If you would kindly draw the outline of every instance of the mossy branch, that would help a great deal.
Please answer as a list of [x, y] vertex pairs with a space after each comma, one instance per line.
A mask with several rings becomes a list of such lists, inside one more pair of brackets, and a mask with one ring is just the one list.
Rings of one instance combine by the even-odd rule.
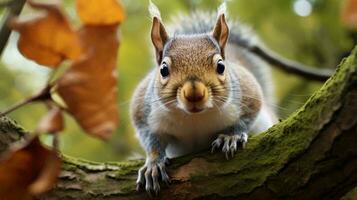
[[[260, 135], [251, 138], [246, 148], [238, 153], [233, 160], [227, 161], [221, 153], [213, 154], [206, 152], [174, 159], [168, 170], [174, 182], [169, 186], [163, 186], [162, 190], [158, 199], [340, 199], [343, 195], [357, 186], [357, 117], [357, 47], [349, 57], [342, 62], [334, 76], [329, 79], [306, 103], [306, 104], [286, 119]], [[134, 187], [138, 168], [144, 163], [141, 159], [118, 163], [95, 163], [67, 157], [63, 157], [64, 163], [62, 172], [59, 178], [59, 182], [53, 190], [39, 199], [143, 199], [148, 197], [145, 192], [137, 192]], [[18, 126], [3, 118], [0, 122], [0, 139], [8, 132], [19, 132]]]

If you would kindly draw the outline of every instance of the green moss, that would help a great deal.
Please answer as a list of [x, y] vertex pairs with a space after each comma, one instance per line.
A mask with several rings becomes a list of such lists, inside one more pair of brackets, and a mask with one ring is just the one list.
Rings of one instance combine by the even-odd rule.
[[131, 180], [126, 180], [128, 181], [122, 182], [124, 181], [120, 182], [119, 187], [122, 193], [126, 193], [136, 190], [135, 187], [136, 189], [136, 182]]

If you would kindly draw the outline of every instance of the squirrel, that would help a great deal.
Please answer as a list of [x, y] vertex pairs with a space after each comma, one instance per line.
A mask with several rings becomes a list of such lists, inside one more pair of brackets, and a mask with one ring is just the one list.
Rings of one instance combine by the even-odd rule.
[[134, 92], [130, 107], [130, 115], [139, 140], [147, 155], [145, 165], [138, 171], [137, 185], [138, 189], [145, 187], [149, 193], [153, 192], [158, 193], [160, 189], [159, 178], [164, 182], [169, 183], [170, 179], [165, 168], [171, 158], [206, 149], [211, 147], [212, 151], [221, 149], [227, 158], [232, 157], [237, 150], [244, 147], [247, 142], [248, 134], [256, 134], [268, 129], [277, 121], [276, 115], [272, 105], [274, 97], [269, 66], [264, 62], [254, 55], [238, 46], [236, 42], [256, 42], [250, 31], [237, 21], [228, 23], [226, 19], [226, 4], [224, 3], [219, 7], [217, 15], [200, 12], [195, 12], [189, 15], [176, 19], [169, 34], [162, 22], [158, 8], [151, 1], [149, 7], [152, 18], [151, 38], [155, 51], [156, 59], [156, 65], [141, 82]]

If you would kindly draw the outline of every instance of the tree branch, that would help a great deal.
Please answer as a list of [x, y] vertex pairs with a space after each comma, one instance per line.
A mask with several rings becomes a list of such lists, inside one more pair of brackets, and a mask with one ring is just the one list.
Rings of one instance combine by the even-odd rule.
[[10, 21], [14, 16], [18, 16], [21, 12], [23, 7], [26, 2], [26, 0], [12, 0], [14, 1], [5, 2], [8, 3], [9, 8], [7, 9], [5, 14], [2, 19], [0, 23], [0, 55], [2, 55], [2, 53], [6, 45], [8, 40], [11, 33], [11, 30], [9, 26], [8, 26]]
[[[337, 70], [336, 74], [327, 81], [322, 88], [313, 95], [304, 106], [295, 112], [291, 116], [260, 135], [250, 138], [247, 147], [236, 155], [234, 159], [227, 161], [222, 154], [218, 153], [212, 155], [206, 152], [174, 159], [168, 171], [174, 182], [169, 186], [163, 186], [162, 190], [158, 199], [339, 199], [346, 193], [357, 186], [357, 119], [355, 115], [357, 111], [357, 47], [350, 57], [345, 60]], [[143, 164], [143, 160], [135, 160], [117, 163], [96, 163], [67, 157], [63, 157], [64, 165], [58, 184], [53, 190], [38, 199], [143, 199], [148, 197], [145, 192], [137, 192], [134, 187], [138, 168]], [[18, 126], [8, 122], [4, 125], [0, 119], [0, 127], [7, 126], [16, 130]], [[0, 130], [0, 136], [6, 134]]]
[[317, 69], [319, 68], [309, 66], [283, 58], [283, 57], [279, 56], [271, 51], [268, 50], [258, 46], [250, 46], [252, 47], [248, 47], [248, 50], [261, 58], [272, 65], [288, 73], [290, 73], [298, 75], [304, 78], [312, 80], [320, 81], [322, 82], [327, 80], [333, 73], [333, 71], [328, 69]]
[[245, 49], [246, 49], [255, 55], [259, 57], [268, 63], [275, 67], [288, 73], [295, 74], [307, 79], [312, 80], [320, 81], [322, 82], [327, 80], [333, 73], [333, 71], [329, 69], [320, 69], [315, 67], [309, 66], [293, 61], [287, 59], [280, 56], [272, 51], [267, 49], [261, 45], [249, 42], [250, 41], [240, 39], [240, 37], [232, 37], [231, 40], [235, 40], [232, 42]]
[[4, 152], [8, 149], [9, 145], [13, 143], [22, 139], [25, 135], [25, 131], [18, 125], [12, 120], [6, 117], [0, 117], [0, 154]]

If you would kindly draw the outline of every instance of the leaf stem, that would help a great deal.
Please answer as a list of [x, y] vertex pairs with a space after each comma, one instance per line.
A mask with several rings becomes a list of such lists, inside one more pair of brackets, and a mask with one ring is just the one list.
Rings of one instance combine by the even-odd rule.
[[53, 135], [52, 147], [55, 151], [59, 151], [59, 137], [57, 133], [56, 133], [54, 134]]
[[38, 101], [45, 101], [51, 99], [51, 95], [50, 93], [52, 85], [47, 85], [41, 92], [35, 95], [23, 100], [19, 102], [2, 112], [0, 112], [0, 117], [4, 116], [26, 105], [30, 103], [32, 103]]

